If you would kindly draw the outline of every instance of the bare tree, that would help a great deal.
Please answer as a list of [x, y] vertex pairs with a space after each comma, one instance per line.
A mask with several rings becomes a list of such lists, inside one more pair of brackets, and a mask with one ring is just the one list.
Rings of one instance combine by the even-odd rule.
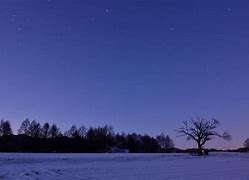
[[174, 147], [174, 143], [173, 141], [169, 136], [162, 133], [162, 134], [157, 136], [156, 139], [161, 148], [166, 150], [167, 149], [173, 148]]
[[244, 143], [244, 147], [249, 149], [249, 138], [247, 138]]
[[169, 135], [166, 135], [165, 140], [165, 145], [166, 149], [174, 148], [174, 143], [173, 139], [171, 139]]
[[183, 122], [183, 126], [177, 130], [179, 136], [186, 136], [187, 138], [187, 140], [193, 140], [197, 143], [198, 147], [198, 155], [201, 156], [203, 155], [203, 147], [206, 142], [211, 140], [215, 137], [217, 137], [230, 141], [231, 139], [231, 135], [230, 137], [229, 133], [225, 132], [221, 134], [216, 131], [216, 130], [220, 125], [219, 121], [215, 119], [207, 120], [203, 118], [199, 117], [195, 118], [197, 119], [193, 119], [193, 118], [189, 121], [185, 121]]

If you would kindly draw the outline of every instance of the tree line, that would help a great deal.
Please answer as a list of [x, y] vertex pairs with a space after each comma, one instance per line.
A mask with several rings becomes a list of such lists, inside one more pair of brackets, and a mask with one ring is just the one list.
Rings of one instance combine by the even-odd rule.
[[83, 125], [79, 127], [73, 125], [67, 130], [63, 132], [58, 128], [56, 124], [51, 124], [47, 123], [41, 124], [34, 120], [25, 119], [21, 124], [17, 132], [17, 135], [14, 135], [9, 120], [1, 120], [0, 125], [0, 151], [5, 152], [59, 152], [57, 153], [69, 152], [103, 153], [110, 151], [111, 148], [126, 149], [133, 153], [148, 153], [171, 152], [175, 150], [173, 140], [167, 135], [163, 134], [163, 133], [155, 137], [150, 136], [146, 134], [143, 135], [135, 133], [126, 134], [115, 133], [113, 127], [106, 125], [102, 127], [91, 127], [87, 128]]
[[[3, 120], [0, 121], [0, 151], [11, 152], [9, 151], [16, 152], [90, 152], [97, 153], [110, 152], [112, 148], [119, 149], [125, 149], [132, 153], [152, 153], [175, 152], [187, 152], [200, 156], [205, 155], [207, 151], [204, 146], [207, 142], [217, 137], [230, 141], [232, 137], [228, 132], [220, 132], [216, 129], [220, 126], [220, 122], [214, 118], [210, 119], [206, 119], [199, 117], [197, 117], [183, 122], [182, 126], [176, 131], [178, 135], [187, 137], [187, 140], [192, 140], [196, 142], [197, 148], [182, 150], [175, 148], [173, 140], [167, 135], [163, 134], [163, 133], [155, 137], [150, 136], [146, 134], [143, 135], [135, 133], [126, 134], [124, 133], [120, 134], [115, 132], [112, 126], [94, 127], [87, 128], [83, 125], [79, 127], [73, 125], [63, 133], [61, 131], [56, 124], [45, 123], [42, 125], [38, 122], [27, 119], [22, 122], [17, 132], [17, 135], [13, 135], [10, 122]], [[229, 150], [227, 151], [240, 152], [249, 152], [249, 139], [245, 139], [244, 148], [240, 148], [236, 150]]]

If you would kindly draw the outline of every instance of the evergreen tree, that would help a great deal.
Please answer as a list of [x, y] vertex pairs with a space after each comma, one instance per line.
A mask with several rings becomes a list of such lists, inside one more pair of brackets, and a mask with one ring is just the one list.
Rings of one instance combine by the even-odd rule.
[[48, 136], [50, 126], [49, 123], [46, 122], [43, 126], [41, 130], [41, 137], [43, 138], [47, 138]]
[[30, 136], [31, 135], [30, 132], [30, 122], [28, 118], [24, 120], [21, 125], [19, 129], [18, 130], [18, 134], [22, 134]]
[[10, 121], [7, 121], [1, 120], [0, 125], [0, 136], [5, 136], [12, 135], [12, 131], [11, 126], [9, 122]]
[[53, 124], [50, 129], [48, 135], [49, 133], [49, 137], [51, 138], [55, 138], [59, 136], [60, 134], [59, 128], [57, 128], [56, 124]]

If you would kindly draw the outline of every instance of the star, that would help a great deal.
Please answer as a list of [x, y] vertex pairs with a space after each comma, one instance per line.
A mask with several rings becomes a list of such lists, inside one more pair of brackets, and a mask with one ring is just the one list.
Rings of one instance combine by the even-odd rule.
[[13, 14], [12, 13], [11, 22], [14, 22], [16, 15], [17, 14]]
[[174, 31], [175, 30], [172, 26], [170, 29], [170, 31]]
[[227, 8], [226, 11], [227, 14], [232, 12], [232, 9], [231, 8]]
[[22, 28], [20, 27], [18, 27], [18, 31], [22, 31]]
[[106, 9], [106, 11], [105, 9], [106, 13], [110, 13], [110, 9]]

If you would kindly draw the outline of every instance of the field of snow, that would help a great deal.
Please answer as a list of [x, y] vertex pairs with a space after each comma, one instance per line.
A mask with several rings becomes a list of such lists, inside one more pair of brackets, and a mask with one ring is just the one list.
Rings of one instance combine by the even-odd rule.
[[36, 154], [0, 153], [0, 179], [46, 179], [56, 180], [67, 179], [76, 180], [80, 179], [85, 180], [150, 180], [167, 180], [174, 179], [199, 180], [230, 180], [249, 180], [249, 154], [223, 153], [212, 153], [207, 157], [198, 157], [190, 156], [187, 154]]

